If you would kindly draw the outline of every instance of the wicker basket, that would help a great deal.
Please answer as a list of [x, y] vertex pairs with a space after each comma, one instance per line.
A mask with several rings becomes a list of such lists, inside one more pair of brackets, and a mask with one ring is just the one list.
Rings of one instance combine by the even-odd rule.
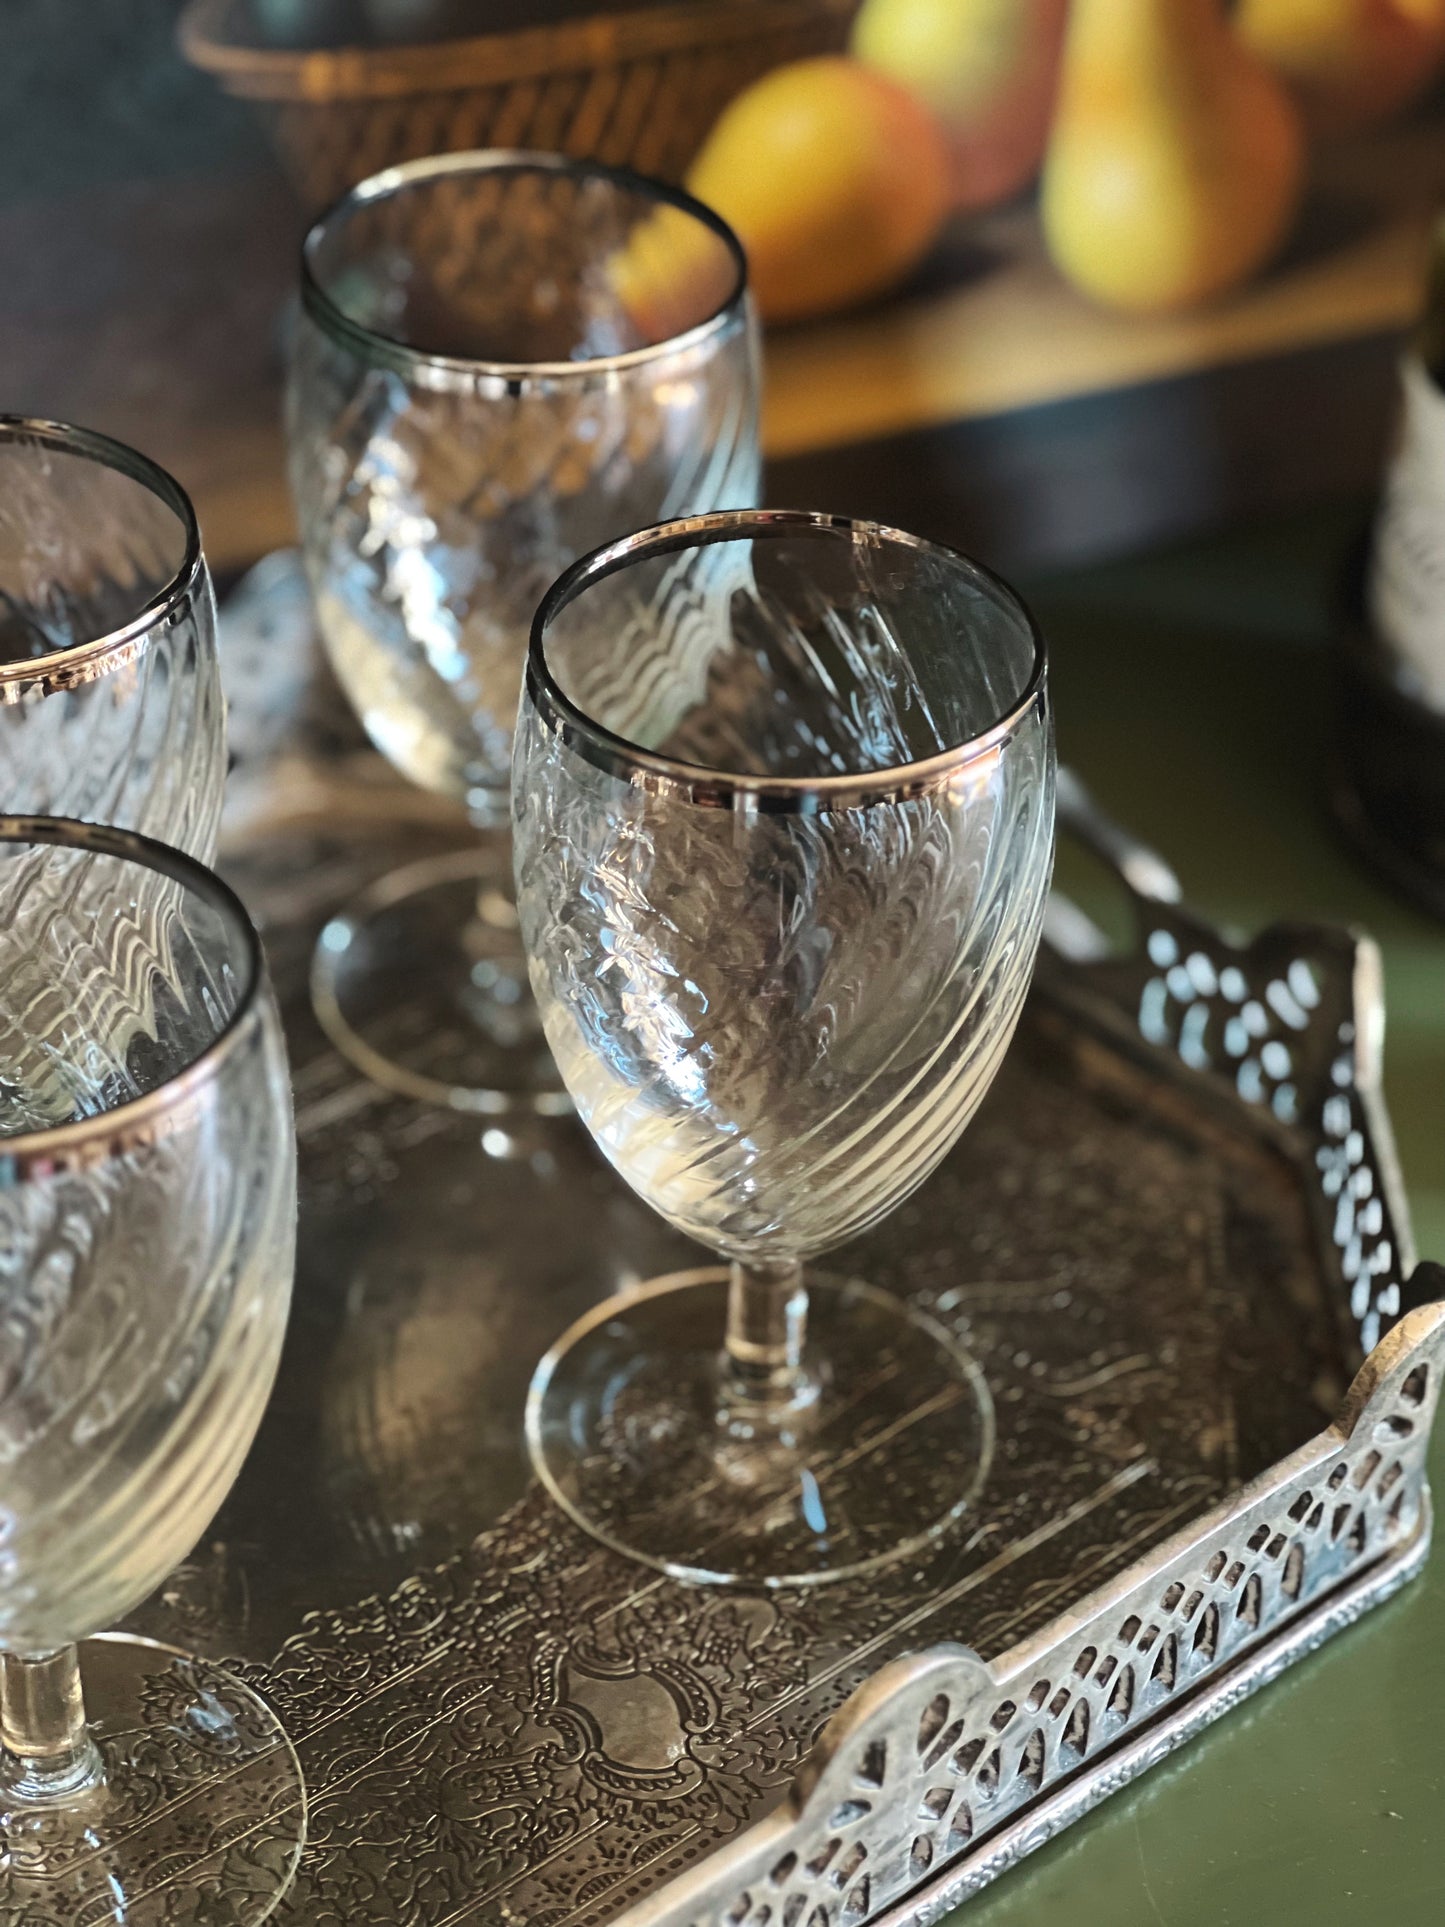
[[392, 163], [430, 153], [493, 146], [542, 148], [627, 166], [666, 179], [680, 179], [723, 105], [753, 79], [783, 61], [840, 48], [859, 0], [706, 0], [572, 20], [554, 26], [411, 46], [288, 50], [256, 46], [244, 0], [190, 0], [179, 27], [182, 51], [193, 64], [215, 75], [227, 92], [253, 100], [308, 210], [316, 211], [363, 178]]

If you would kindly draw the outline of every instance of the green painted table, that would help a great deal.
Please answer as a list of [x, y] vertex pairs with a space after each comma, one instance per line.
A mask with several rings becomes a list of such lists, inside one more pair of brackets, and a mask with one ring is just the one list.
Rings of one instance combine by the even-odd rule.
[[[1337, 585], [1365, 511], [1359, 501], [1263, 524], [1157, 555], [1026, 584], [1051, 642], [1061, 755], [1075, 765], [1107, 809], [1152, 841], [1177, 869], [1192, 905], [1244, 932], [1282, 914], [1350, 922], [1382, 942], [1387, 976], [1386, 1084], [1422, 1254], [1445, 1256], [1445, 930], [1414, 914], [1374, 882], [1335, 838], [1321, 803], [1321, 769], [1332, 723], [1333, 684], [1326, 649]], [[954, 1915], [970, 1927], [1020, 1927], [1058, 1920], [1077, 1927], [1276, 1927], [1389, 1918], [1393, 1927], [1435, 1927], [1445, 1916], [1445, 1857], [1440, 1824], [1445, 1777], [1445, 1546], [1421, 1580]], [[1064, 862], [1068, 886], [1093, 909], [1099, 882]], [[1445, 1430], [1434, 1450], [1435, 1491], [1445, 1496]]]

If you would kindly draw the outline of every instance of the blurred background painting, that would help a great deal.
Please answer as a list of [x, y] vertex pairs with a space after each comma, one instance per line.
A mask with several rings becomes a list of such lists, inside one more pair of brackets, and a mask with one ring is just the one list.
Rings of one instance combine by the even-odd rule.
[[765, 435], [780, 498], [836, 503], [973, 545], [1009, 566], [1083, 559], [1266, 506], [1368, 483], [1383, 461], [1394, 399], [1392, 339], [1418, 309], [1430, 215], [1445, 190], [1445, 5], [1438, 0], [839, 0], [670, 0], [607, 13], [571, 0], [119, 0], [100, 9], [18, 0], [7, 12], [0, 234], [11, 269], [0, 295], [0, 337], [24, 404], [140, 436], [197, 491], [214, 551], [239, 564], [290, 535], [280, 468], [277, 335], [303, 221], [364, 175], [410, 155], [478, 145], [553, 147], [686, 181], [740, 231], [770, 335]]

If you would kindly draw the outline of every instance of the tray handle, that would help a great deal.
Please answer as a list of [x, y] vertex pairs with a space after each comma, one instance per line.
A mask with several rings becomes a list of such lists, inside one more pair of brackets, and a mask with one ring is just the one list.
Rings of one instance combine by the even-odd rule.
[[945, 1642], [894, 1660], [856, 1689], [825, 1728], [786, 1794], [767, 1815], [624, 1916], [614, 1927], [813, 1927], [900, 1927], [962, 1900], [1419, 1569], [1431, 1532], [1425, 1457], [1445, 1369], [1445, 1305], [1435, 1303], [1405, 1315], [1358, 1372], [1334, 1421], [1303, 1447], [1147, 1552], [1031, 1636], [987, 1664], [967, 1646]]
[[[1137, 923], [1146, 904], [1180, 904], [1183, 894], [1179, 880], [1164, 858], [1113, 818], [1098, 803], [1076, 772], [1062, 765], [1057, 774], [1056, 819], [1058, 833], [1070, 835], [1093, 854], [1111, 871], [1132, 901]], [[1045, 937], [1052, 949], [1072, 964], [1101, 963], [1117, 954], [1111, 941], [1087, 913], [1056, 886], [1050, 897], [1045, 920]]]
[[1113, 869], [1134, 894], [1154, 902], [1176, 903], [1182, 900], [1181, 883], [1164, 858], [1102, 809], [1075, 770], [1062, 765], [1058, 773], [1056, 811], [1058, 821]]
[[1384, 1018], [1383, 973], [1378, 948], [1368, 937], [1329, 925], [1279, 922], [1246, 943], [1233, 942], [1185, 907], [1177, 878], [1165, 860], [1103, 812], [1074, 771], [1060, 771], [1057, 818], [1061, 832], [1074, 835], [1114, 873], [1133, 910], [1138, 939], [1121, 953], [1078, 906], [1056, 892], [1045, 925], [1051, 950], [1091, 992], [1105, 1000], [1149, 1045], [1165, 1049], [1307, 1139], [1317, 1183], [1314, 1205], [1338, 1254], [1346, 1313], [1366, 1354], [1406, 1309], [1431, 1299], [1434, 1287], [1413, 1277], [1416, 1257], [1402, 1179], [1379, 1086]]

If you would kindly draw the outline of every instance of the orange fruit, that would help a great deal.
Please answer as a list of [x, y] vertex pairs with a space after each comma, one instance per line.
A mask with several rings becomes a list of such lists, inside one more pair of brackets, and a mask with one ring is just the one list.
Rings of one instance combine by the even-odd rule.
[[841, 54], [790, 63], [765, 75], [726, 106], [687, 176], [688, 188], [730, 222], [747, 250], [754, 298], [765, 319], [787, 320], [831, 312], [894, 286], [928, 251], [946, 215], [950, 198], [950, 154], [930, 112], [898, 83]]

